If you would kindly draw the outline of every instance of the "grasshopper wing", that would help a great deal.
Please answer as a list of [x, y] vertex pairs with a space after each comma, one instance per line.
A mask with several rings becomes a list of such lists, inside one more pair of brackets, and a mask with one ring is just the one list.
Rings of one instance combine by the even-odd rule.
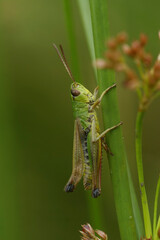
[[85, 136], [85, 133], [81, 125], [79, 118], [78, 117], [75, 121], [74, 128], [74, 132], [73, 149], [73, 154], [72, 169], [72, 173], [70, 178], [64, 189], [67, 192], [73, 192], [73, 191], [78, 183], [82, 177], [83, 173], [83, 169], [84, 155], [83, 149], [82, 142]]

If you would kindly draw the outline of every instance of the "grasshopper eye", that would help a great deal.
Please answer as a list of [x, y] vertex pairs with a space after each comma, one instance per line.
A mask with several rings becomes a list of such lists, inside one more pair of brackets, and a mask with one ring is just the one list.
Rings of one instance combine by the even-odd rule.
[[80, 95], [80, 91], [79, 91], [75, 89], [71, 89], [71, 92], [72, 96], [76, 97], [76, 96]]

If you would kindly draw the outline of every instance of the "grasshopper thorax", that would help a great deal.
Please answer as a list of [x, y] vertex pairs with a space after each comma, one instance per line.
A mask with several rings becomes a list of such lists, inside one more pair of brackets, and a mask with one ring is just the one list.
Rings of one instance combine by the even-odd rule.
[[93, 97], [92, 93], [81, 84], [76, 82], [73, 82], [71, 85], [71, 97], [73, 101], [76, 101], [88, 103], [93, 101]]

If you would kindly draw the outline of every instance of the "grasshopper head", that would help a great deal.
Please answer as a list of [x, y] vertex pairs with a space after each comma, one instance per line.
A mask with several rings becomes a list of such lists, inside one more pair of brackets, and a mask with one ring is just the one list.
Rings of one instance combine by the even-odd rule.
[[60, 46], [61, 54], [60, 52], [55, 44], [53, 44], [53, 45], [57, 52], [66, 70], [70, 77], [73, 82], [71, 85], [71, 96], [73, 101], [76, 101], [88, 103], [93, 101], [93, 96], [84, 86], [79, 83], [76, 82], [69, 67], [65, 56], [64, 51], [61, 45]]
[[85, 102], [87, 103], [92, 100], [92, 95], [82, 84], [75, 82], [74, 81], [71, 85], [71, 97], [73, 101]]

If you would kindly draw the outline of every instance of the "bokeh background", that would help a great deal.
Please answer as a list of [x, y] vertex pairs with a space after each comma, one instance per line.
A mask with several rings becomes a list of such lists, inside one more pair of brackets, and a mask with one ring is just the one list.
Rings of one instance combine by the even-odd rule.
[[[24, 240], [79, 239], [80, 225], [89, 222], [96, 228], [100, 228], [106, 232], [111, 239], [119, 239], [113, 195], [109, 174], [107, 161], [104, 154], [102, 180], [102, 195], [99, 199], [87, 201], [91, 196], [83, 190], [82, 181], [73, 194], [66, 194], [63, 190], [71, 172], [73, 128], [73, 121], [70, 97], [70, 80], [51, 43], [63, 44], [68, 61], [70, 62], [70, 55], [63, 1], [55, 0], [0, 0], [0, 6], [0, 240]], [[156, 57], [160, 50], [160, 42], [158, 38], [160, 0], [136, 0], [132, 1], [124, 0], [109, 0], [108, 3], [111, 35], [113, 35], [121, 31], [127, 31], [132, 40], [137, 38], [141, 32], [147, 33], [149, 39], [148, 50]], [[160, 170], [160, 99], [154, 102], [147, 112], [144, 125], [143, 145], [144, 167], [146, 185], [151, 212], [153, 212], [153, 203], [156, 184]], [[135, 94], [130, 91], [123, 89], [121, 80], [118, 79], [118, 95], [121, 118], [124, 123], [123, 127], [124, 137], [130, 165], [138, 197], [139, 198], [134, 146], [135, 120], [137, 106], [137, 100]], [[76, 1], [72, 0], [75, 19], [76, 34], [82, 82], [92, 91], [96, 85], [86, 41]], [[95, 220], [90, 209], [93, 201], [97, 201], [102, 221], [95, 226]]]

